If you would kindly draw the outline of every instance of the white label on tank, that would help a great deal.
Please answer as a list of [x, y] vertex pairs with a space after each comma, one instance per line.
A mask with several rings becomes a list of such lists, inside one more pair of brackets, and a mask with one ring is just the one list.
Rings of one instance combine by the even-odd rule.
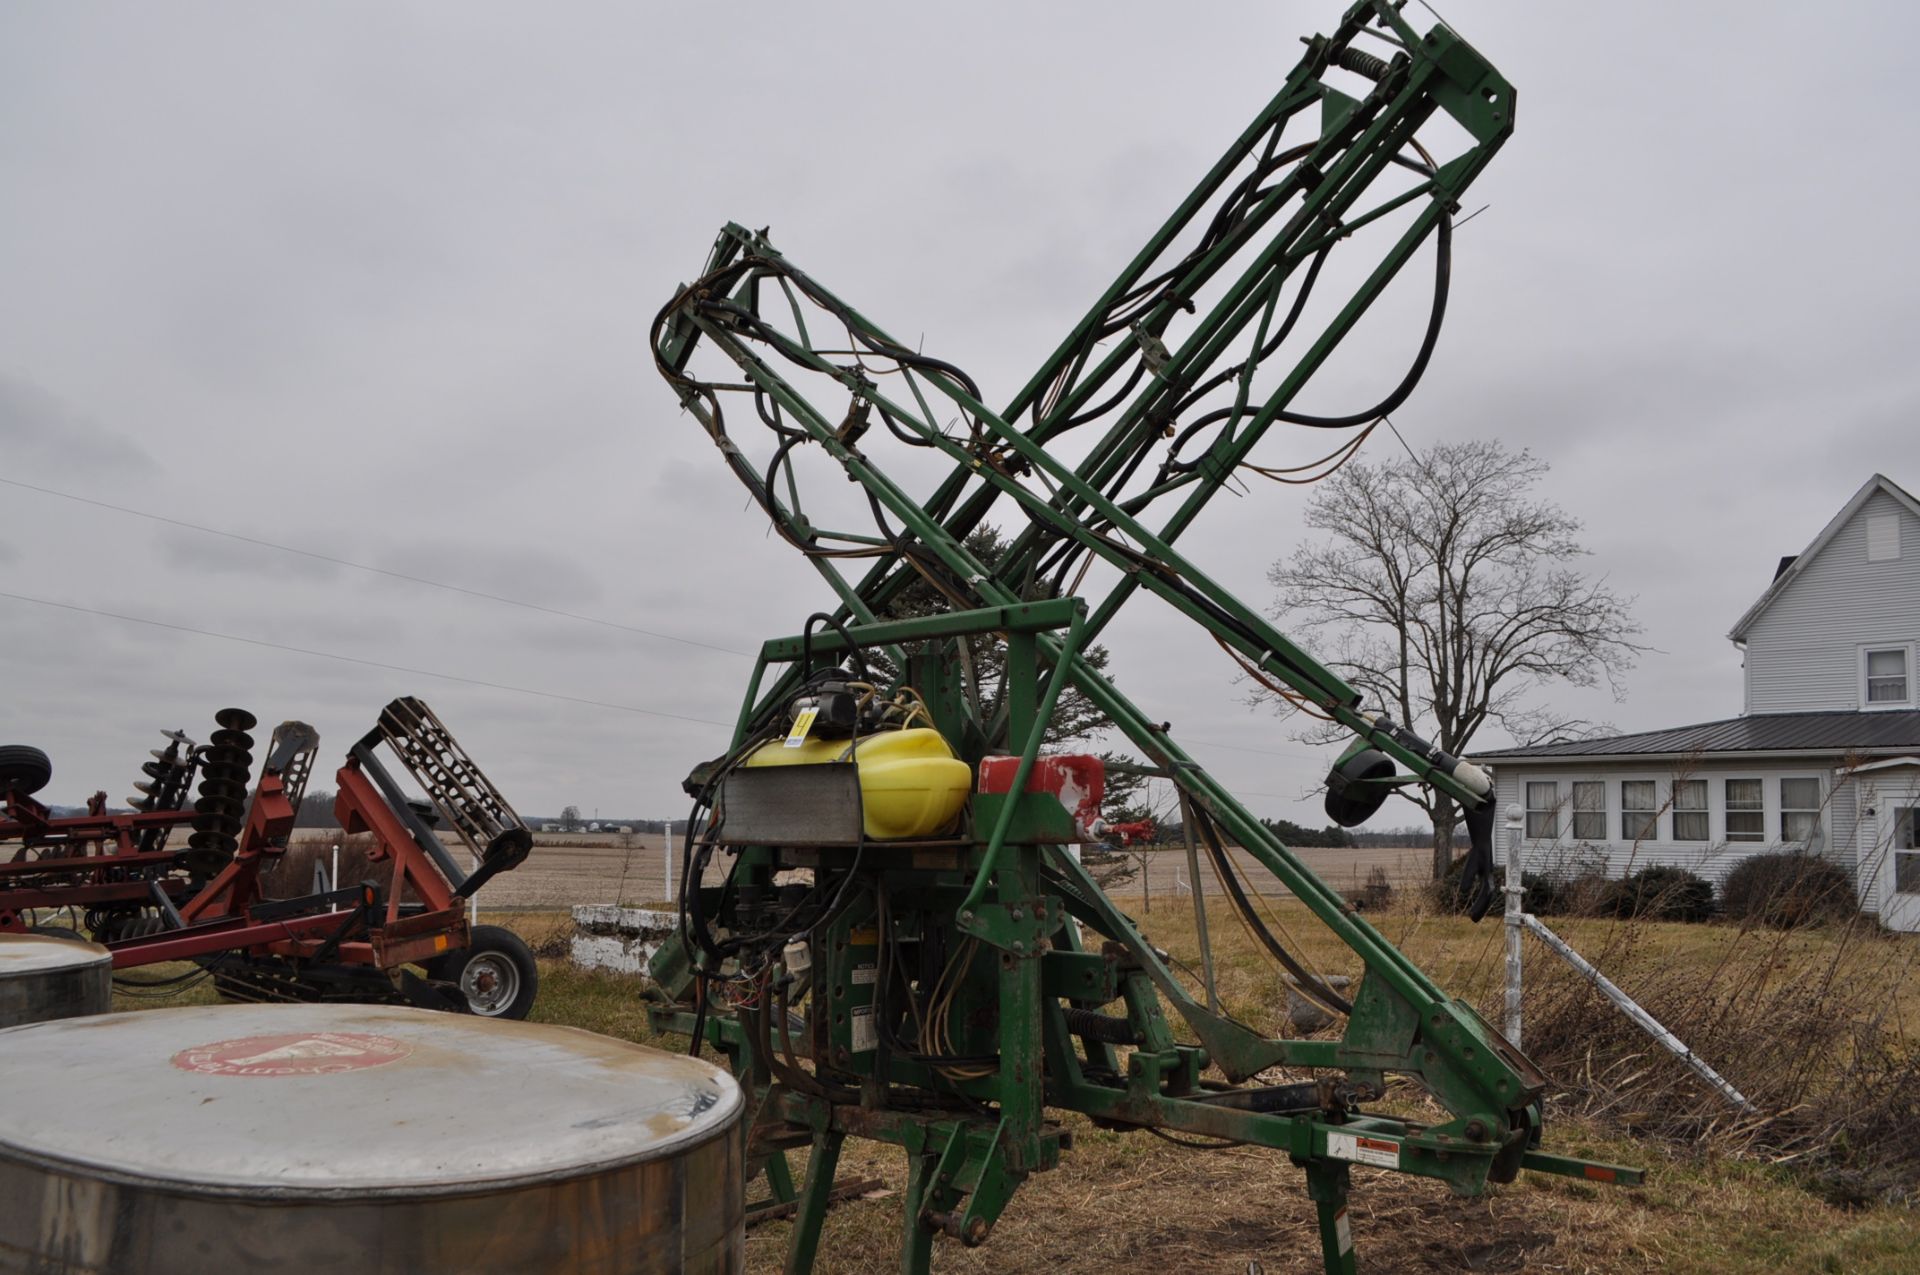
[[871, 1007], [856, 1007], [851, 1010], [851, 1047], [853, 1052], [858, 1053], [871, 1052], [877, 1048], [877, 1034], [873, 1021], [873, 1011]]
[[1400, 1143], [1391, 1139], [1330, 1132], [1327, 1137], [1327, 1153], [1329, 1157], [1358, 1163], [1398, 1169], [1400, 1158]]
[[871, 985], [877, 982], [877, 967], [873, 964], [863, 964], [854, 967], [851, 972], [850, 981], [852, 985]]

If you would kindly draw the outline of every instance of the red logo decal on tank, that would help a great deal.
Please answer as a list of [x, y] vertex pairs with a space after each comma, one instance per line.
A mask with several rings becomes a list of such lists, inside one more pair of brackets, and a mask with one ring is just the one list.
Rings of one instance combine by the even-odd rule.
[[331, 1074], [377, 1067], [404, 1059], [413, 1052], [411, 1046], [395, 1038], [370, 1033], [322, 1031], [251, 1036], [218, 1041], [183, 1049], [171, 1057], [172, 1065], [186, 1071], [205, 1075], [282, 1077]]

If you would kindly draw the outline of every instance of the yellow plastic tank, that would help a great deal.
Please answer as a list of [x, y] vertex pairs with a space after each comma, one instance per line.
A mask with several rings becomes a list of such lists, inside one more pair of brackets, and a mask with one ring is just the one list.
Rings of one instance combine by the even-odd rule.
[[808, 738], [796, 747], [787, 747], [784, 739], [773, 739], [756, 750], [742, 764], [747, 768], [815, 765], [854, 760], [862, 799], [864, 836], [878, 841], [928, 837], [944, 832], [958, 817], [972, 790], [972, 768], [956, 758], [940, 733], [927, 727], [882, 731], [855, 741]]

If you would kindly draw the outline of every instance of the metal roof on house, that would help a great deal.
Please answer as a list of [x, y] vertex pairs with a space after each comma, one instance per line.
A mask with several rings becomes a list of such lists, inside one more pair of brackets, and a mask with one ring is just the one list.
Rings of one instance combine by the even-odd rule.
[[1759, 714], [1656, 731], [1472, 754], [1477, 761], [1730, 753], [1876, 753], [1920, 749], [1920, 710], [1904, 711], [1859, 711]]

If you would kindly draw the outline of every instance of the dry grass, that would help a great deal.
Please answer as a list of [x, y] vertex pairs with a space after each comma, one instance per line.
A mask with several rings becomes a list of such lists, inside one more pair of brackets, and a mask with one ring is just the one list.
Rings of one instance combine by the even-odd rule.
[[[1548, 1149], [1649, 1168], [1650, 1185], [1629, 1191], [1532, 1174], [1479, 1200], [1456, 1200], [1432, 1182], [1358, 1169], [1352, 1213], [1363, 1269], [1372, 1272], [1505, 1271], [1912, 1272], [1920, 1245], [1920, 1213], [1878, 1197], [1841, 1204], [1817, 1158], [1772, 1149], [1767, 1137], [1794, 1129], [1803, 1112], [1770, 1123], [1729, 1120], [1726, 1104], [1629, 1026], [1540, 946], [1527, 940], [1529, 1039], [1556, 1082], [1549, 1107]], [[942, 1271], [1093, 1275], [1143, 1261], [1182, 1271], [1320, 1271], [1313, 1217], [1300, 1174], [1283, 1156], [1250, 1149], [1205, 1153], [1173, 1147], [1143, 1135], [1097, 1130], [1069, 1114], [1076, 1142], [1059, 1169], [1028, 1181], [983, 1249], [942, 1245], [936, 1259]], [[1716, 1006], [1724, 1026], [1692, 1043], [1721, 1070], [1762, 1098], [1781, 1059], [1795, 1057], [1805, 1092], [1845, 1095], [1864, 1025], [1892, 1059], [1911, 1058], [1920, 999], [1920, 940], [1842, 929], [1788, 933], [1574, 918], [1560, 928], [1628, 990], [1656, 1004]], [[1498, 1005], [1502, 974], [1502, 927], [1416, 909], [1385, 912], [1374, 923], [1449, 989], [1491, 1011]], [[650, 1041], [633, 980], [553, 966], [536, 1015], [674, 1048], [679, 1041]], [[836, 1206], [825, 1231], [818, 1270], [855, 1275], [895, 1270], [901, 1199], [895, 1195]], [[1265, 1029], [1279, 1030], [1285, 1005], [1278, 974], [1232, 921], [1214, 917], [1219, 988], [1229, 1011]], [[1324, 973], [1360, 974], [1357, 961], [1295, 902], [1275, 899], [1272, 909]], [[1198, 941], [1190, 911], [1157, 901], [1150, 916], [1131, 908], [1156, 944], [1197, 971]], [[848, 1142], [840, 1176], [904, 1180], [902, 1154], [884, 1145]], [[790, 1226], [772, 1222], [751, 1233], [749, 1271], [779, 1271]], [[1737, 1025], [1741, 1008], [1801, 1024], [1781, 1039], [1828, 1047], [1754, 1051], [1768, 1023]], [[1396, 1090], [1392, 1105], [1418, 1110], [1419, 1095]], [[517, 919], [531, 933], [552, 920]], [[1741, 1052], [1715, 1057], [1708, 1042]]]

